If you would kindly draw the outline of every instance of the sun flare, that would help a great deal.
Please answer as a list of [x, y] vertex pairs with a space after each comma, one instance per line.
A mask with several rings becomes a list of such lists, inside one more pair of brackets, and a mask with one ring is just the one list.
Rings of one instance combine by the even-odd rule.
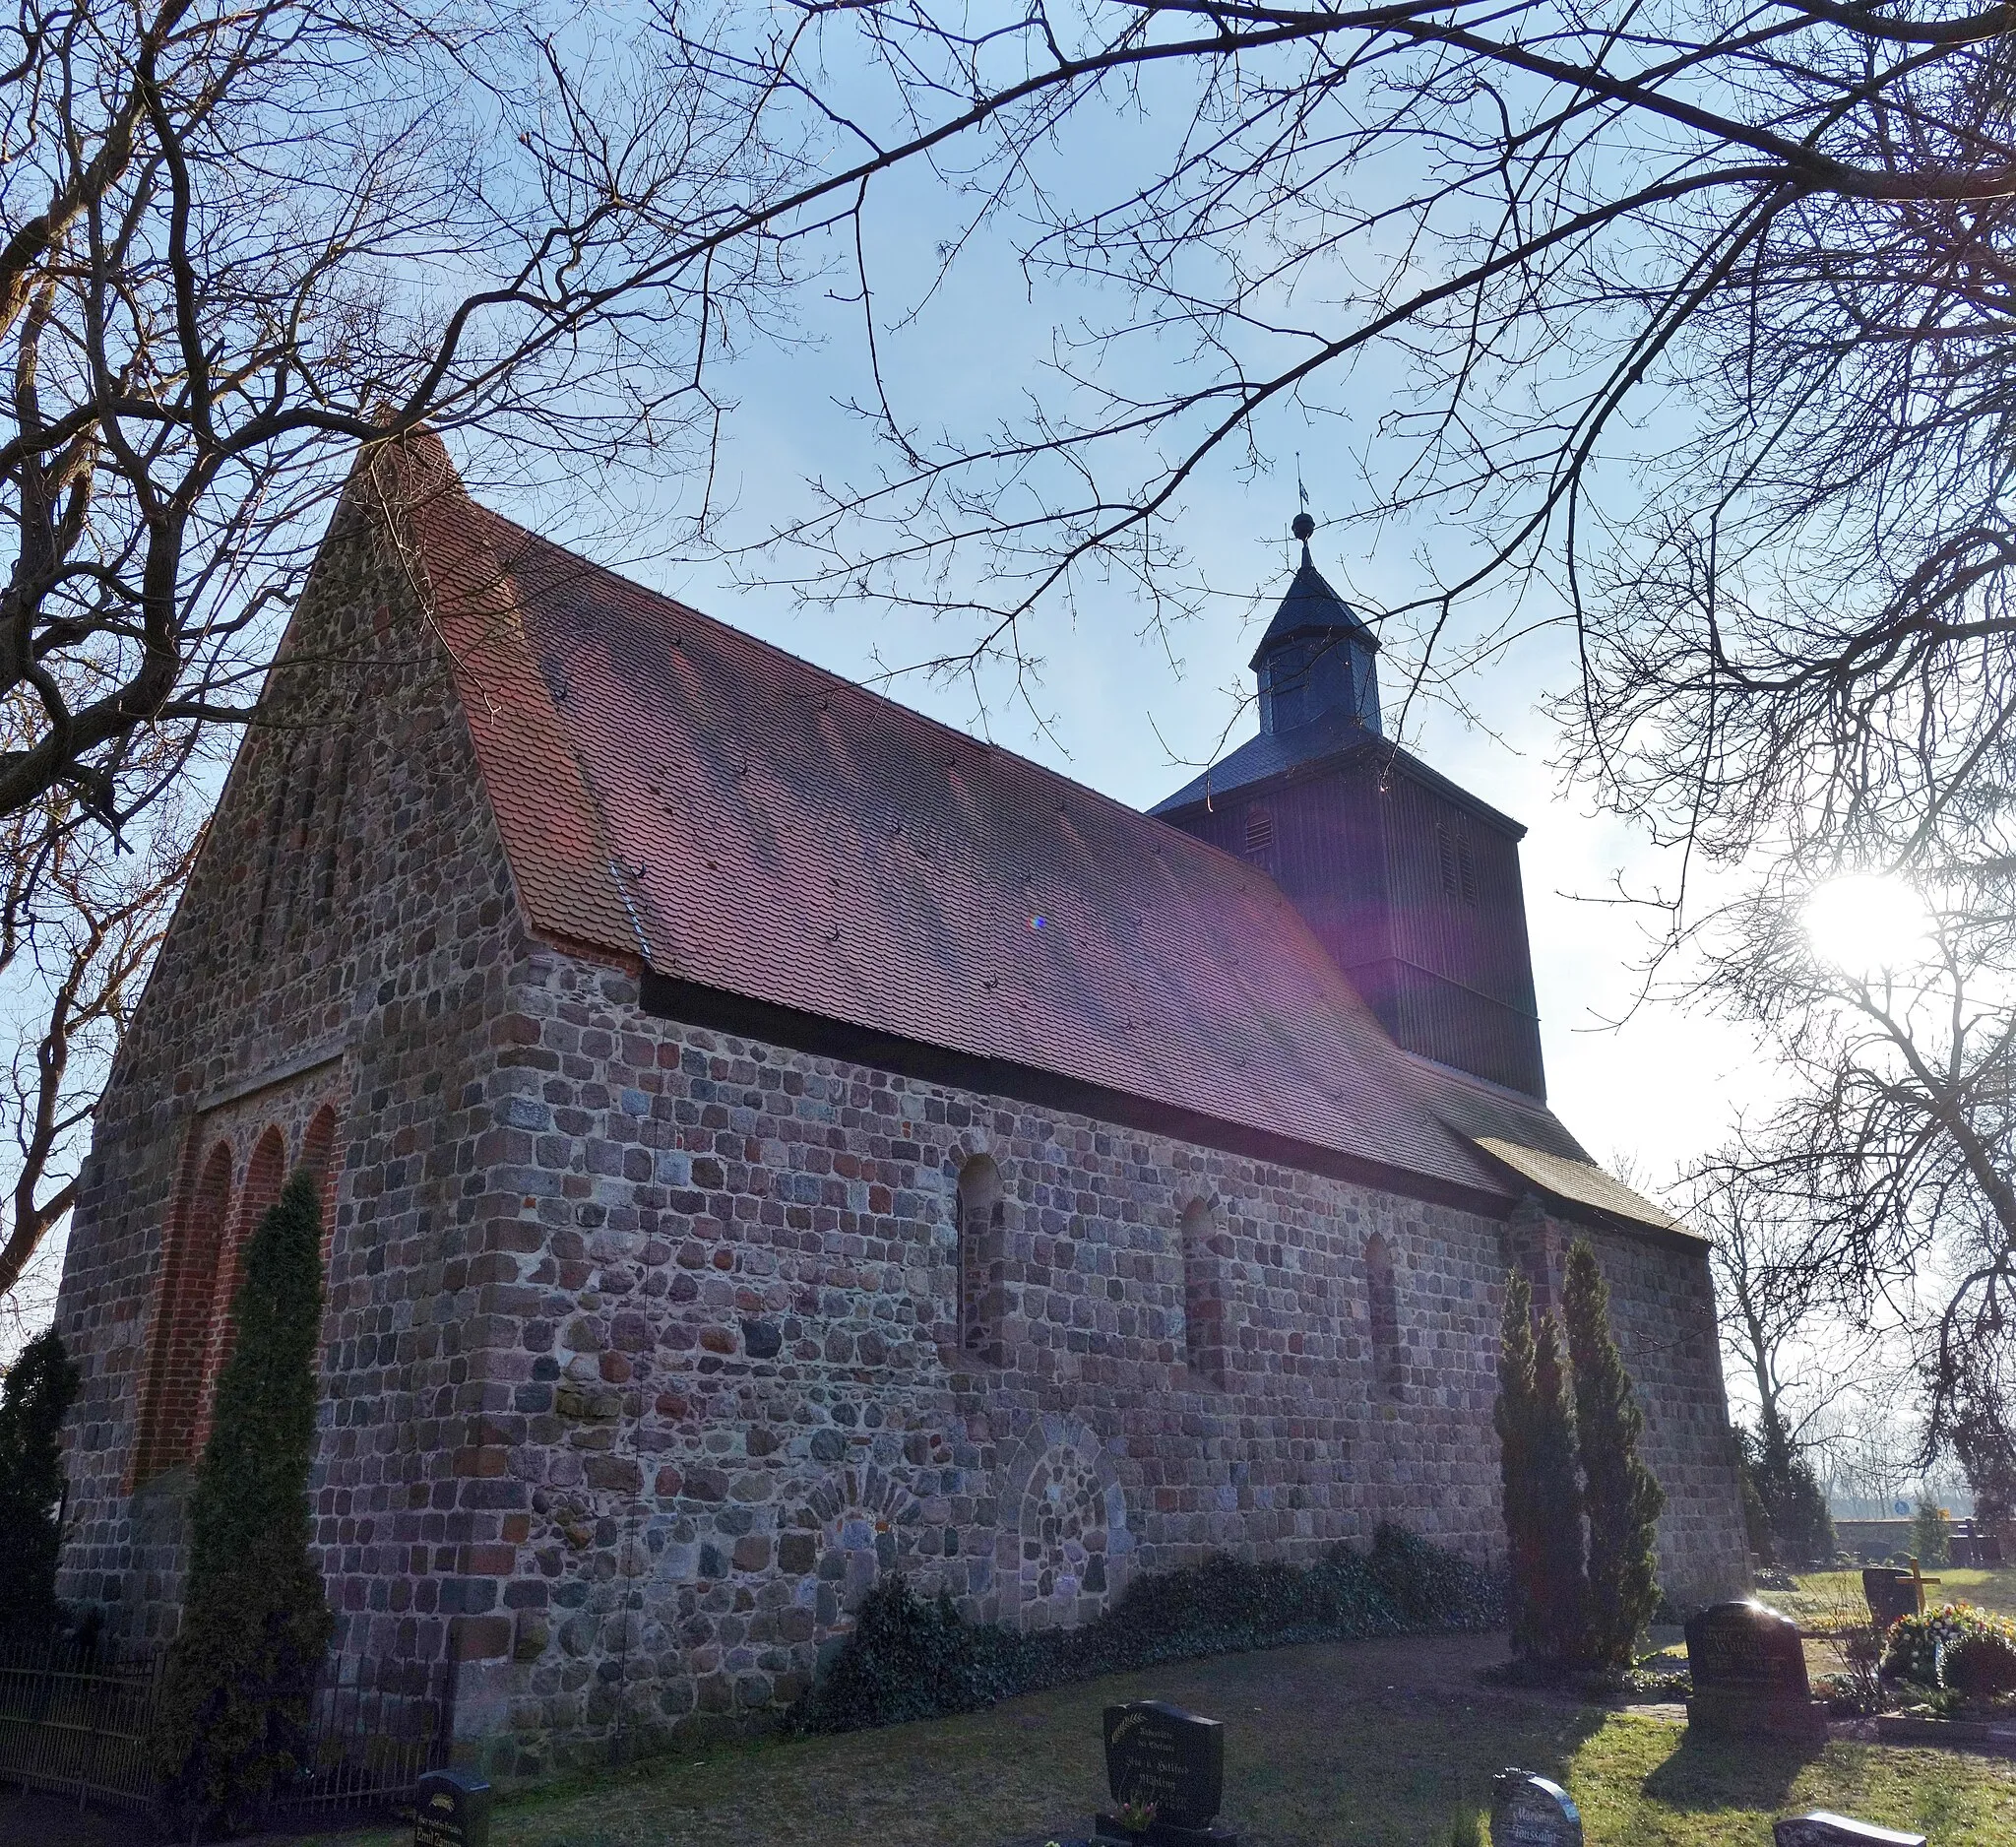
[[1930, 919], [1922, 895], [1906, 880], [1883, 874], [1853, 874], [1836, 878], [1812, 891], [1801, 915], [1811, 946], [1822, 959], [1852, 976], [1896, 969], [1920, 960], [1924, 953]]

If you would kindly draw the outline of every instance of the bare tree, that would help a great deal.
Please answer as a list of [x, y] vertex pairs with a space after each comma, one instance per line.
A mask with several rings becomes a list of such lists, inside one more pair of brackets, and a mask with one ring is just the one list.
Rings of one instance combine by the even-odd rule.
[[[1118, 1], [981, 21], [920, 1], [804, 0], [805, 30], [765, 46], [764, 80], [786, 94], [824, 96], [823, 72], [874, 70], [830, 103], [838, 145], [926, 159], [970, 208], [942, 242], [945, 266], [1005, 235], [1058, 325], [1053, 359], [1025, 418], [988, 430], [936, 427], [882, 355], [921, 301], [890, 299], [861, 260], [857, 295], [874, 364], [857, 408], [886, 444], [880, 474], [830, 482], [822, 509], [794, 525], [806, 594], [886, 598], [958, 617], [942, 666], [992, 650], [1019, 659], [1032, 613], [1102, 572], [1132, 581], [1160, 614], [1201, 595], [1175, 535], [1206, 469], [1261, 467], [1286, 415], [1342, 421], [1367, 384], [1388, 414], [1364, 440], [1368, 518], [1433, 520], [1419, 596], [1386, 611], [1390, 635], [1413, 629], [1418, 685], [1439, 689], [1535, 621], [1574, 625], [1583, 672], [1560, 700], [1574, 764], [1616, 805], [1727, 855], [1866, 827], [1892, 851], [1917, 851], [1927, 808], [1991, 776], [2006, 727], [2009, 620], [1998, 599], [2012, 542], [2001, 508], [2012, 70], [1999, 12], [1779, 0], [1738, 7], [1562, 4], [1325, 7]], [[1511, 573], [1532, 595], [1485, 605]]]
[[[1018, 649], [1028, 613], [1101, 569], [1132, 577], [1160, 610], [1194, 595], [1172, 523], [1212, 458], [1255, 465], [1277, 411], [1338, 414], [1366, 367], [1401, 391], [1370, 450], [1372, 517], [1431, 513], [1440, 544], [1416, 603], [1420, 683], [1445, 687], [1509, 631], [1477, 601], [1513, 571], [1542, 597], [1509, 618], [1576, 623], [1584, 675], [1562, 701], [1583, 768], [1615, 801], [1729, 852], [1833, 820], [1866, 820], [1986, 773], [2003, 737], [2000, 480], [2003, 223], [2014, 172], [2000, 14], [1775, 0], [1740, 9], [1544, 1], [1327, 8], [1119, 0], [976, 24], [916, 0], [809, 0], [786, 14], [662, 7], [598, 37], [495, 0], [322, 11], [295, 0], [238, 14], [178, 0], [37, 12], [30, 0], [0, 77], [0, 329], [17, 431], [0, 464], [18, 553], [0, 613], [0, 687], [32, 690], [42, 722], [0, 761], [0, 812], [62, 783], [108, 819], [130, 812], [123, 758], [139, 728], [243, 718], [319, 503], [348, 448], [429, 421], [568, 463], [659, 444], [703, 477], [722, 410], [711, 368], [735, 340], [772, 325], [795, 275], [851, 266], [887, 472], [833, 485], [823, 512], [796, 526], [809, 590], [921, 603], [961, 617], [951, 656]], [[971, 205], [945, 264], [1000, 233], [1042, 287], [1086, 286], [1111, 309], [1066, 316], [1027, 424], [991, 432], [926, 429], [880, 361], [896, 323], [928, 302], [887, 302], [870, 273], [870, 213], [884, 175], [926, 163]]]
[[[1848, 1324], [1832, 1313], [1841, 1294], [1824, 1242], [1827, 1233], [1800, 1190], [1774, 1190], [1757, 1170], [1752, 1150], [1737, 1140], [1697, 1166], [1684, 1188], [1686, 1220], [1713, 1239], [1710, 1255], [1724, 1351], [1755, 1397], [1760, 1430], [1793, 1447], [1806, 1447], [1809, 1431], [1856, 1373], [1857, 1352], [1865, 1340], [1841, 1341]], [[1832, 1349], [1825, 1366], [1819, 1358], [1823, 1345]]]
[[302, 0], [227, 9], [210, 0], [28, 0], [0, 42], [0, 507], [13, 547], [0, 597], [0, 686], [14, 723], [0, 750], [0, 816], [66, 795], [114, 831], [174, 779], [151, 774], [163, 733], [186, 748], [206, 726], [254, 720], [281, 620], [353, 455], [428, 423], [555, 485], [584, 464], [643, 450], [704, 471], [718, 414], [712, 364], [767, 311], [786, 273], [786, 238], [762, 232], [772, 213], [820, 190], [788, 147], [768, 139], [760, 95], [705, 82], [651, 50], [648, 20], [622, 39], [508, 0], [369, 0], [333, 10]]
[[[17, 1287], [43, 1243], [72, 1208], [93, 1108], [181, 889], [198, 841], [198, 804], [178, 788], [150, 805], [142, 838], [131, 852], [115, 853], [74, 796], [59, 791], [0, 821], [0, 1005], [13, 1040], [0, 1092], [0, 1313], [18, 1305]], [[172, 777], [182, 766], [172, 761], [153, 767]]]
[[[1726, 1198], [1764, 1203], [1764, 1223], [1791, 1228], [1788, 1238], [1772, 1234], [1759, 1289], [1749, 1224], [1734, 1229], [1723, 1213], [1719, 1273], [1731, 1297], [1724, 1310], [1744, 1319], [1743, 1297], [1775, 1299], [1789, 1315], [1829, 1312], [1852, 1325], [1905, 1329], [1915, 1336], [1927, 1408], [1922, 1463], [1966, 1433], [1977, 1450], [2008, 1426], [2002, 1407], [2012, 1359], [2005, 1315], [2016, 1268], [2016, 1185], [2011, 1052], [2016, 1046], [2016, 990], [2012, 988], [2007, 866], [1954, 866], [1929, 907], [1923, 940], [1887, 969], [1845, 968], [1815, 953], [1799, 906], [1783, 884], [1739, 907], [1710, 984], [1721, 1000], [1765, 1029], [1794, 1085], [1787, 1100], [1720, 1164]], [[1769, 1345], [1776, 1325], [1767, 1306], [1745, 1347]]]

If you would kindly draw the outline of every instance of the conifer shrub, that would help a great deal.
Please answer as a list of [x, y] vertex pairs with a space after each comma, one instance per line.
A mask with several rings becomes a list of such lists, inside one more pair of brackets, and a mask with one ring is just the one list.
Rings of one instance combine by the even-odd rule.
[[1248, 1563], [1221, 1554], [1194, 1567], [1140, 1575], [1097, 1621], [1075, 1628], [1033, 1632], [963, 1621], [947, 1598], [922, 1598], [897, 1573], [878, 1581], [856, 1609], [854, 1627], [828, 1659], [813, 1687], [794, 1706], [788, 1722], [802, 1732], [839, 1732], [981, 1709], [1007, 1697], [1100, 1676], [1214, 1654], [1325, 1640], [1496, 1626], [1504, 1618], [1503, 1587], [1492, 1574], [1391, 1526], [1380, 1528], [1370, 1554], [1338, 1544], [1314, 1564]]
[[1922, 1567], [1944, 1566], [1950, 1563], [1950, 1528], [1945, 1512], [1934, 1502], [1922, 1497], [1917, 1504], [1913, 1528], [1912, 1555], [1920, 1560]]
[[1543, 1624], [1538, 1659], [1550, 1666], [1571, 1666], [1581, 1661], [1584, 1634], [1585, 1561], [1583, 1495], [1577, 1472], [1578, 1442], [1574, 1406], [1557, 1323], [1550, 1312], [1541, 1315], [1534, 1344], [1535, 1433], [1532, 1450], [1531, 1506], [1538, 1529], [1538, 1594]]
[[1502, 1315], [1497, 1396], [1492, 1417], [1500, 1447], [1503, 1520], [1507, 1537], [1509, 1618], [1514, 1655], [1537, 1659], [1544, 1647], [1546, 1629], [1541, 1560], [1542, 1532], [1533, 1499], [1538, 1417], [1531, 1289], [1525, 1277], [1515, 1271], [1508, 1276]]
[[219, 1381], [213, 1429], [200, 1463], [190, 1507], [190, 1561], [180, 1630], [170, 1650], [156, 1752], [169, 1816], [179, 1831], [239, 1827], [304, 1766], [310, 1702], [333, 1627], [320, 1575], [310, 1556], [311, 1522], [308, 1490], [318, 1392], [316, 1362], [322, 1298], [320, 1204], [316, 1178], [303, 1169], [292, 1176], [246, 1244], [243, 1279], [231, 1304], [236, 1339]]
[[1588, 1525], [1588, 1546], [1583, 1613], [1583, 1661], [1593, 1668], [1621, 1671], [1631, 1666], [1636, 1638], [1649, 1623], [1658, 1602], [1656, 1541], [1657, 1521], [1666, 1501], [1662, 1489], [1637, 1452], [1645, 1423], [1611, 1327], [1607, 1287], [1589, 1242], [1578, 1239], [1569, 1252], [1563, 1309], [1573, 1369], [1576, 1433]]
[[53, 1631], [59, 1620], [56, 1587], [64, 1484], [60, 1448], [61, 1426], [81, 1384], [79, 1371], [53, 1328], [28, 1344], [0, 1383], [0, 1640], [38, 1637]]
[[1745, 1497], [1745, 1521], [1751, 1546], [1763, 1562], [1794, 1566], [1831, 1563], [1836, 1554], [1837, 1541], [1825, 1494], [1814, 1470], [1776, 1420], [1766, 1416], [1760, 1432], [1736, 1429], [1740, 1477]]

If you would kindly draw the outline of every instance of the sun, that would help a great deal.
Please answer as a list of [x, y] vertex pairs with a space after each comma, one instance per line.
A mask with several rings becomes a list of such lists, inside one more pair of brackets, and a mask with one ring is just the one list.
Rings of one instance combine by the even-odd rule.
[[1930, 926], [1929, 913], [1921, 894], [1908, 881], [1886, 874], [1852, 874], [1836, 878], [1814, 889], [1803, 906], [1802, 921], [1815, 954], [1851, 977], [1898, 969], [1922, 959]]

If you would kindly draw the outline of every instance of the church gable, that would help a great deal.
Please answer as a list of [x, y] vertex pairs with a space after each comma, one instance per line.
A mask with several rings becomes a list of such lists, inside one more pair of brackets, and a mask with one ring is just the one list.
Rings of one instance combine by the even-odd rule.
[[458, 1176], [477, 1169], [476, 1143], [494, 1120], [467, 1092], [491, 1057], [490, 1033], [525, 942], [512, 877], [445, 657], [402, 554], [353, 483], [310, 575], [270, 682], [271, 718], [245, 735], [192, 877], [103, 1098], [74, 1222], [57, 1322], [86, 1367], [84, 1414], [98, 1436], [72, 1480], [90, 1538], [71, 1557], [77, 1595], [117, 1603], [152, 1583], [149, 1623], [172, 1613], [158, 1600], [180, 1566], [178, 1499], [206, 1433], [209, 1402], [229, 1342], [228, 1306], [243, 1240], [290, 1168], [304, 1164], [325, 1174], [330, 1390], [353, 1442], [370, 1450], [403, 1392], [450, 1358], [437, 1339], [398, 1354], [378, 1334], [443, 1291], [448, 1259], [479, 1202], [464, 1200]]

